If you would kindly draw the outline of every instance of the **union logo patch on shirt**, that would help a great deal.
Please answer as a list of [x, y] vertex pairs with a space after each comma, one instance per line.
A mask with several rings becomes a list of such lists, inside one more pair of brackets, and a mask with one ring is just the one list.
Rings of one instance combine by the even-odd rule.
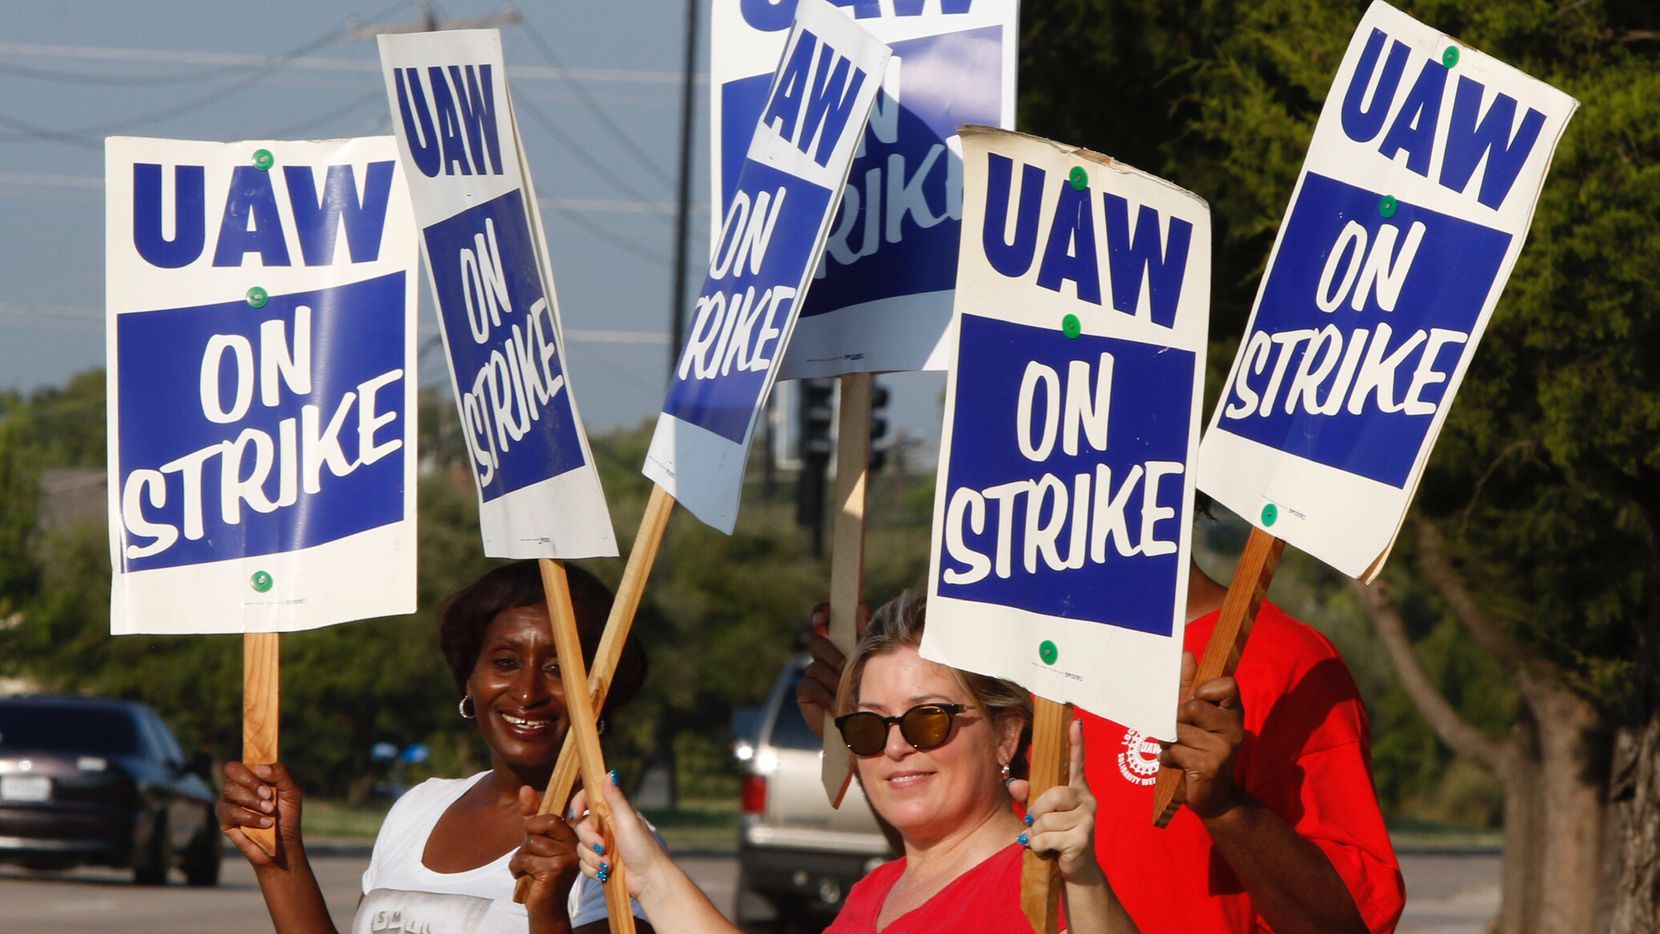
[[1138, 785], [1155, 785], [1160, 766], [1159, 758], [1162, 748], [1159, 742], [1149, 738], [1147, 734], [1136, 730], [1126, 730], [1124, 736], [1124, 750], [1118, 753], [1117, 760], [1119, 770], [1125, 780]]

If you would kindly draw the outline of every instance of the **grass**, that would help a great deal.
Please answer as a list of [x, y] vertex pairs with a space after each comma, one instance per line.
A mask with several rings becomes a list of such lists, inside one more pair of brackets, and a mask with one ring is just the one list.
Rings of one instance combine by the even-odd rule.
[[733, 851], [737, 847], [739, 803], [734, 797], [713, 799], [682, 799], [678, 808], [647, 809], [645, 814], [665, 840], [671, 851], [680, 852], [695, 850]]
[[1503, 836], [1502, 829], [1473, 829], [1467, 826], [1433, 821], [1404, 819], [1391, 821], [1388, 828], [1395, 850], [1425, 853], [1444, 851], [1497, 851], [1502, 848]]
[[[679, 808], [650, 809], [645, 813], [673, 851], [710, 850], [735, 851], [737, 840], [738, 801], [728, 798], [713, 799], [683, 799]], [[373, 842], [390, 805], [387, 801], [358, 806], [334, 799], [307, 799], [302, 810], [303, 832], [308, 838], [327, 838]]]
[[329, 838], [373, 841], [390, 806], [390, 802], [378, 801], [364, 805], [351, 805], [341, 800], [321, 799], [307, 799], [302, 806], [302, 833], [309, 838]]

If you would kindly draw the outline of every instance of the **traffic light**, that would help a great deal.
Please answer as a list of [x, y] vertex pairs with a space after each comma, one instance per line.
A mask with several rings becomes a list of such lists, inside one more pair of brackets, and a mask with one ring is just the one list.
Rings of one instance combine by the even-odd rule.
[[890, 394], [887, 388], [873, 381], [871, 402], [869, 466], [869, 470], [873, 472], [881, 470], [885, 464], [888, 445], [881, 443], [888, 431], [887, 410]]
[[827, 379], [806, 379], [799, 382], [800, 457], [805, 461], [815, 460], [827, 461], [832, 451], [831, 433], [835, 414], [833, 403], [835, 381]]

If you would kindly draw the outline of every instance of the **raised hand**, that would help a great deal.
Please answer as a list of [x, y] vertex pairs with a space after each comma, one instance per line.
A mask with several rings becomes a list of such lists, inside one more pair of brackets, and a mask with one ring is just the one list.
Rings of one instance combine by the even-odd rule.
[[[1084, 770], [1085, 754], [1082, 723], [1074, 719], [1069, 728], [1070, 758], [1068, 784], [1051, 787], [1039, 796], [1028, 811], [1028, 845], [1034, 852], [1055, 854], [1063, 879], [1071, 884], [1090, 885], [1105, 880], [1095, 856], [1094, 833], [1097, 802], [1088, 785]], [[1020, 795], [1024, 797], [1028, 789], [1020, 788]]]
[[579, 869], [577, 833], [559, 814], [538, 814], [540, 794], [529, 785], [519, 790], [518, 805], [524, 820], [525, 840], [508, 864], [514, 878], [529, 877], [532, 881], [525, 900], [526, 909], [534, 919], [561, 919], [567, 916], [567, 901]]
[[[1177, 742], [1166, 746], [1160, 758], [1164, 765], [1183, 770], [1185, 778], [1185, 803], [1200, 819], [1207, 820], [1223, 815], [1240, 802], [1232, 780], [1235, 757], [1244, 740], [1243, 713], [1238, 684], [1232, 676], [1223, 676], [1200, 685], [1191, 697], [1178, 707]], [[1193, 653], [1184, 653], [1179, 698], [1187, 696], [1197, 669]]]
[[[300, 833], [300, 819], [303, 794], [282, 763], [260, 764], [250, 768], [239, 761], [227, 762], [224, 771], [225, 781], [215, 812], [221, 831], [257, 870], [268, 868], [288, 869], [291, 855], [303, 852]], [[270, 828], [275, 826], [277, 834], [278, 854], [269, 854], [244, 833], [244, 828]]]

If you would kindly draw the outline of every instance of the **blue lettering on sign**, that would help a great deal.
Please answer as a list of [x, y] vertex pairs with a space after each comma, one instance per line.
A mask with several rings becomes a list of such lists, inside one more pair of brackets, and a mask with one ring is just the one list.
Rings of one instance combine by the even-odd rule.
[[831, 196], [829, 191], [764, 164], [749, 161], [726, 214], [705, 285], [699, 298], [663, 411], [679, 419], [700, 426], [735, 443], [743, 443], [795, 309], [796, 290], [816, 259], [813, 248]]
[[[744, 18], [751, 28], [766, 32], [778, 31], [789, 28], [793, 22], [798, 0], [740, 0], [740, 9]], [[966, 13], [971, 10], [973, 0], [890, 0], [896, 17], [913, 17], [935, 12], [948, 15]], [[877, 18], [883, 16], [882, 5], [878, 0], [829, 0], [834, 5], [848, 9], [855, 19]]]
[[115, 322], [119, 370], [119, 500], [124, 534], [121, 559], [127, 572], [279, 553], [320, 545], [403, 519], [405, 445], [405, 274], [401, 272], [348, 285], [293, 294], [272, 294], [263, 309], [251, 309], [243, 302], [118, 315]]
[[[883, 91], [877, 98], [826, 243], [823, 264], [800, 314], [808, 318], [869, 301], [950, 290], [954, 287], [962, 207], [961, 160], [946, 144], [962, 124], [997, 124], [1001, 118], [1002, 28], [988, 27], [895, 42]], [[722, 89], [721, 203], [730, 203], [754, 128], [766, 101], [771, 76], [761, 75], [727, 83]]]
[[[1192, 223], [1173, 215], [1168, 218], [1168, 233], [1161, 231], [1161, 214], [1149, 205], [1138, 205], [1132, 232], [1130, 203], [1120, 195], [1103, 191], [1105, 256], [1114, 310], [1135, 316], [1145, 282], [1150, 320], [1164, 328], [1174, 327], [1192, 236]], [[981, 240], [991, 267], [1010, 279], [1023, 277], [1032, 266], [1040, 236], [1040, 216], [1048, 173], [1036, 166], [1023, 164], [1017, 204], [1011, 191], [1014, 173], [1012, 160], [1002, 154], [988, 153], [987, 202]], [[1058, 293], [1070, 282], [1077, 300], [1102, 305], [1100, 266], [1102, 257], [1095, 240], [1092, 185], [1078, 190], [1064, 182], [1053, 191], [1056, 201], [1035, 284]], [[1011, 238], [1009, 220], [1012, 206], [1015, 220]]]
[[[344, 229], [351, 263], [368, 263], [378, 259], [395, 166], [391, 160], [366, 164], [361, 199], [354, 165], [327, 165], [322, 195], [318, 194], [313, 166], [287, 165], [283, 170], [288, 192], [287, 202], [278, 202], [269, 173], [250, 166], [235, 166], [218, 227], [213, 266], [240, 267], [250, 253], [257, 254], [263, 266], [291, 266], [284, 228], [294, 228], [306, 267], [331, 265], [340, 229]], [[140, 257], [153, 266], [171, 269], [186, 267], [202, 256], [207, 238], [204, 166], [173, 165], [172, 204], [163, 204], [163, 165], [151, 163], [133, 164], [133, 243]]]
[[424, 176], [503, 174], [491, 64], [395, 68], [393, 77], [404, 136], [413, 162]]
[[461, 421], [484, 502], [583, 466], [585, 462], [557, 345], [557, 327], [549, 298], [544, 294], [522, 195], [517, 189], [426, 228], [424, 236], [455, 380]]
[[[1423, 57], [1417, 76], [1402, 97], [1402, 82], [1412, 51], [1406, 44], [1374, 28], [1367, 40], [1341, 106], [1341, 122], [1345, 135], [1356, 142], [1368, 145], [1382, 134], [1378, 152], [1392, 160], [1404, 154], [1407, 169], [1428, 178], [1439, 133], [1449, 69], [1435, 58]], [[1517, 99], [1497, 91], [1484, 114], [1481, 110], [1487, 88], [1466, 74], [1459, 74], [1448, 119], [1437, 184], [1463, 194], [1478, 166], [1486, 163], [1476, 201], [1496, 211], [1503, 204], [1539, 138], [1545, 115], [1530, 106], [1516, 124]], [[1398, 97], [1402, 101], [1386, 133], [1384, 124]]]
[[1306, 174], [1266, 280], [1253, 327], [1245, 337], [1231, 384], [1225, 388], [1219, 425], [1227, 431], [1311, 460], [1402, 489], [1468, 343], [1512, 239], [1507, 233], [1401, 201], [1387, 220], [1378, 213], [1379, 195], [1314, 173]]
[[796, 43], [786, 53], [782, 67], [763, 112], [762, 122], [820, 165], [826, 166], [843, 133], [859, 92], [867, 76], [830, 44], [822, 42], [812, 33], [802, 28], [794, 37]]
[[1174, 616], [1181, 533], [1189, 520], [1184, 508], [1185, 460], [1190, 440], [1195, 355], [1187, 350], [1090, 335], [1069, 339], [1059, 332], [965, 314], [961, 319], [958, 372], [974, 376], [957, 380], [940, 559], [940, 595], [1169, 636]]

